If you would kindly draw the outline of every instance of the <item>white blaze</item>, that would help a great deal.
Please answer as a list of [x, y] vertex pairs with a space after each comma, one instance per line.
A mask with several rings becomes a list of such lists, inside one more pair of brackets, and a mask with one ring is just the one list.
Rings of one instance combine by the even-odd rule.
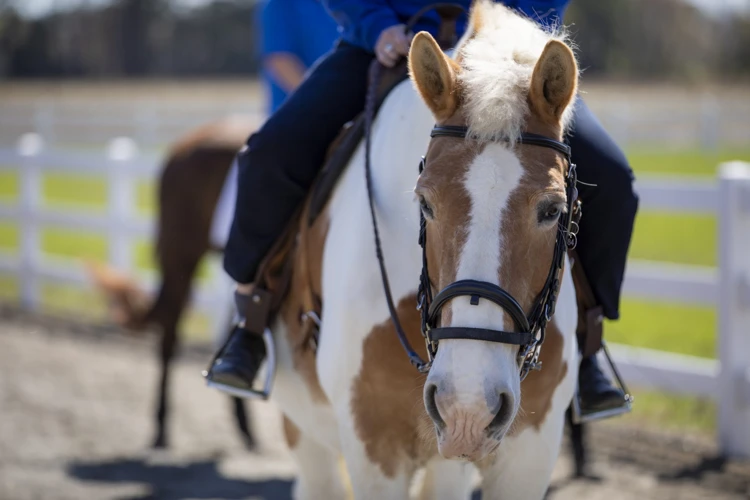
[[[466, 241], [459, 257], [456, 280], [474, 279], [503, 286], [498, 277], [503, 244], [501, 230], [505, 210], [511, 194], [518, 186], [524, 171], [520, 162], [514, 153], [502, 144], [491, 143], [472, 162], [465, 177], [464, 186], [470, 197], [471, 203]], [[485, 383], [491, 380], [505, 380], [518, 402], [518, 371], [516, 365], [517, 346], [473, 340], [448, 340], [441, 342], [437, 357], [449, 362], [448, 366], [457, 396], [466, 403], [477, 398], [484, 399]], [[504, 311], [498, 306], [482, 298], [477, 305], [470, 305], [470, 297], [458, 297], [449, 303], [452, 309], [451, 326], [511, 330], [513, 325], [504, 325]]]

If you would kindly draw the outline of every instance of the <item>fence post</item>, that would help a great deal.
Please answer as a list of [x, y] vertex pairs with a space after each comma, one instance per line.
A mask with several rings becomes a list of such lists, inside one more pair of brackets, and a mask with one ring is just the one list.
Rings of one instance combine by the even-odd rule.
[[129, 271], [132, 266], [132, 253], [129, 224], [132, 207], [135, 202], [132, 172], [129, 171], [129, 167], [138, 154], [138, 150], [134, 140], [124, 137], [119, 137], [110, 141], [107, 149], [108, 167], [108, 194], [109, 220], [108, 234], [109, 260], [112, 265], [124, 271]]
[[42, 152], [44, 145], [43, 140], [39, 134], [29, 133], [23, 135], [17, 142], [17, 151], [23, 167], [20, 172], [19, 227], [20, 234], [18, 278], [19, 282], [21, 307], [30, 311], [35, 311], [39, 305], [37, 271], [40, 244], [39, 237], [40, 230], [37, 217], [40, 206], [41, 196], [41, 170], [37, 163], [37, 157]]
[[750, 203], [750, 163], [732, 162], [720, 165], [719, 250], [720, 275], [718, 321], [718, 350], [720, 359], [719, 392], [719, 440], [722, 452], [728, 455], [750, 457], [750, 292]]

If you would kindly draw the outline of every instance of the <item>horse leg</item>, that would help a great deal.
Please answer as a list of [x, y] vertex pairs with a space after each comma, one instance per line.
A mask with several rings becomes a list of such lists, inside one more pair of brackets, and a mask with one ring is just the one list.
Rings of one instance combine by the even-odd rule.
[[[154, 308], [156, 312], [155, 319], [161, 327], [160, 360], [161, 373], [159, 382], [156, 420], [157, 426], [156, 435], [153, 442], [153, 446], [159, 448], [166, 447], [168, 443], [166, 427], [169, 408], [169, 385], [170, 367], [178, 342], [178, 334], [177, 330], [190, 290], [190, 284], [201, 255], [197, 251], [183, 268], [163, 258], [161, 262], [163, 281]], [[174, 249], [169, 255], [178, 255]]]
[[295, 500], [316, 500], [320, 499], [341, 500], [348, 498], [348, 493], [343, 480], [343, 476], [338, 453], [314, 440], [302, 431], [284, 415], [283, 420], [283, 428], [287, 443], [292, 453], [293, 458], [298, 467], [298, 474], [293, 489], [292, 495]]
[[153, 448], [163, 448], [168, 445], [168, 441], [166, 431], [166, 421], [168, 412], [169, 398], [168, 387], [170, 368], [171, 362], [175, 351], [177, 340], [176, 322], [164, 326], [162, 331], [160, 351], [160, 367], [161, 371], [158, 390], [157, 415], [157, 426], [156, 433], [153, 443]]
[[394, 455], [389, 462], [375, 462], [369, 458], [365, 446], [356, 433], [353, 421], [350, 416], [347, 420], [339, 419], [340, 427], [339, 432], [342, 449], [350, 479], [355, 500], [378, 500], [382, 499], [397, 500], [405, 500], [409, 498], [409, 489], [416, 467], [401, 460], [399, 456]]
[[539, 430], [532, 427], [522, 431], [519, 435], [507, 438], [498, 454], [486, 464], [482, 464], [482, 498], [510, 500], [541, 500], [545, 496], [561, 445], [565, 419], [562, 411], [555, 413], [554, 407]]
[[454, 500], [469, 499], [473, 490], [473, 479], [476, 468], [470, 464], [436, 458], [426, 465], [423, 486], [419, 496], [420, 500]]
[[255, 438], [250, 428], [249, 413], [246, 409], [245, 401], [241, 398], [233, 397], [231, 399], [233, 403], [235, 417], [237, 425], [245, 445], [248, 450], [254, 450], [256, 446]]
[[586, 476], [586, 459], [585, 436], [585, 428], [583, 423], [573, 423], [572, 408], [568, 408], [566, 415], [566, 420], [570, 428], [570, 433], [571, 445], [573, 453], [575, 469], [575, 477], [581, 478]]

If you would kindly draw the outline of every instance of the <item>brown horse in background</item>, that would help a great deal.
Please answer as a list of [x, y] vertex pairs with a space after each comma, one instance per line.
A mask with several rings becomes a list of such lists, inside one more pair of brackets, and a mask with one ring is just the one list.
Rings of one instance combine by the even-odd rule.
[[[201, 127], [188, 133], [170, 149], [159, 179], [158, 202], [158, 227], [156, 239], [156, 263], [161, 275], [161, 280], [156, 298], [152, 300], [139, 288], [133, 279], [101, 264], [91, 265], [91, 272], [95, 282], [109, 297], [115, 321], [128, 329], [141, 331], [155, 324], [161, 332], [160, 359], [161, 371], [159, 383], [154, 447], [166, 447], [168, 443], [166, 428], [169, 394], [168, 387], [170, 367], [178, 342], [177, 329], [187, 303], [197, 268], [202, 258], [209, 250], [220, 251], [210, 240], [212, 218], [225, 180], [236, 153], [257, 123], [246, 118], [227, 118]], [[254, 439], [248, 424], [248, 416], [242, 399], [232, 398], [238, 427], [247, 446], [254, 447]]]

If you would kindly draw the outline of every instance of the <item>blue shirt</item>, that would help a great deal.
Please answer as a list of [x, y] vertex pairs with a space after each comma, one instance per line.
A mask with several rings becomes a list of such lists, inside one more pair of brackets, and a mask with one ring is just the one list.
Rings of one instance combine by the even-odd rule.
[[[318, 0], [267, 0], [260, 13], [259, 20], [262, 34], [261, 47], [262, 58], [274, 53], [287, 53], [296, 55], [307, 69], [320, 57], [332, 49], [335, 42], [340, 36], [336, 23]], [[286, 91], [276, 84], [264, 68], [263, 75], [270, 92], [270, 113], [274, 112], [283, 102], [287, 96]]]
[[[372, 52], [378, 37], [384, 29], [397, 24], [405, 24], [411, 16], [427, 5], [433, 4], [436, 0], [322, 0], [340, 26], [343, 40]], [[566, 7], [570, 0], [503, 0], [501, 3], [518, 10], [545, 26], [549, 26], [561, 21]], [[415, 26], [415, 32], [427, 31], [436, 36], [439, 26], [439, 18], [433, 10]], [[466, 22], [465, 15], [457, 24], [458, 35], [462, 35]], [[471, 0], [452, 0], [469, 10]]]

